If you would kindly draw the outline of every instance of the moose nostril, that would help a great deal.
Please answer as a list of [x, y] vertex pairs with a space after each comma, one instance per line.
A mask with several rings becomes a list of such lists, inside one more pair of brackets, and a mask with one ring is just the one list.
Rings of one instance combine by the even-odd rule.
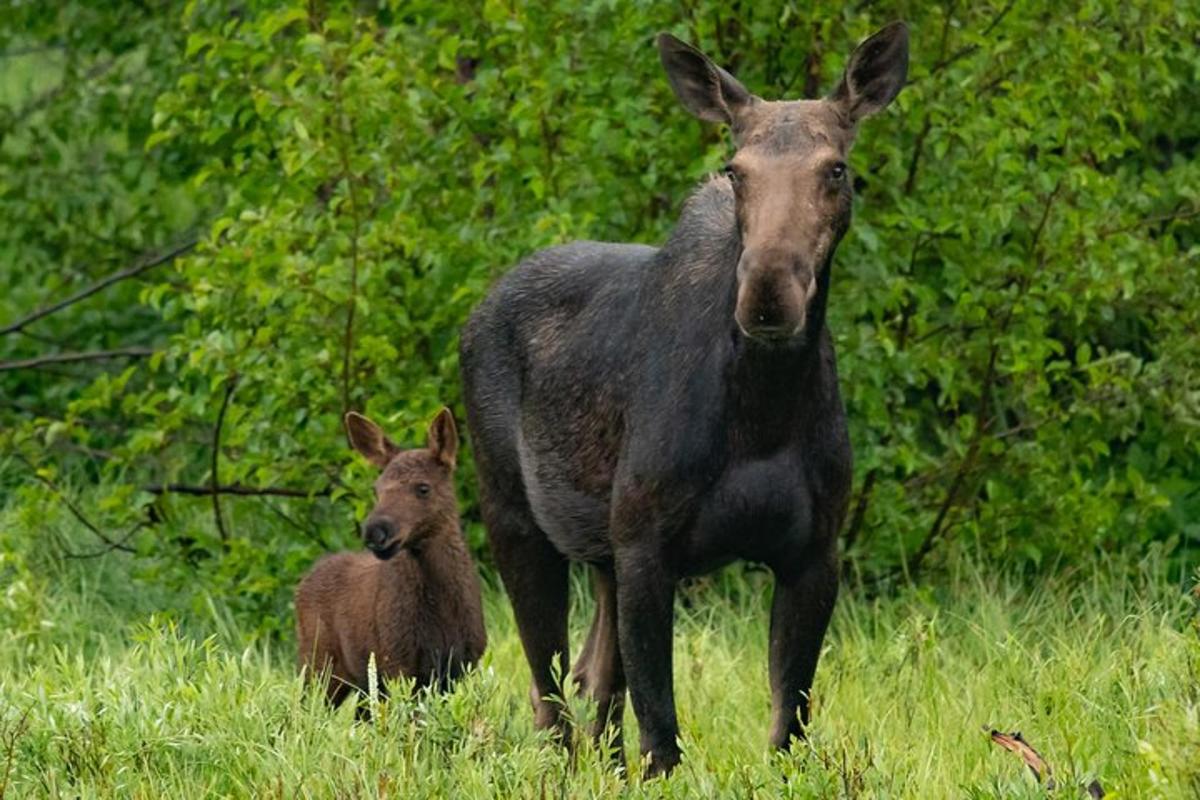
[[385, 545], [390, 535], [390, 526], [386, 523], [377, 521], [369, 523], [364, 530], [364, 538], [368, 547], [377, 548]]

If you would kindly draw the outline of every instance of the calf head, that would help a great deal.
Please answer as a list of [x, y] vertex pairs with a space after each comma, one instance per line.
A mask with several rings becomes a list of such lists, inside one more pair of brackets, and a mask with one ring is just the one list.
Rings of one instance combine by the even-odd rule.
[[374, 484], [376, 503], [363, 524], [363, 537], [368, 548], [380, 559], [388, 559], [404, 548], [416, 548], [425, 540], [442, 532], [456, 530], [457, 508], [452, 476], [455, 465], [458, 438], [451, 410], [444, 408], [430, 424], [425, 449], [401, 450], [385, 435], [378, 425], [363, 415], [351, 412], [346, 415], [345, 423], [351, 446], [382, 471]]
[[723, 170], [734, 191], [742, 249], [738, 263], [735, 321], [745, 335], [758, 340], [793, 341], [804, 336], [812, 300], [817, 296], [834, 250], [850, 223], [851, 182], [846, 162], [859, 120], [888, 106], [907, 79], [908, 31], [902, 22], [886, 26], [862, 43], [852, 54], [844, 74], [833, 93], [821, 100], [765, 101], [749, 93], [742, 84], [698, 50], [666, 33], [657, 37], [661, 59], [675, 93], [685, 107], [700, 119], [730, 124], [737, 151]]

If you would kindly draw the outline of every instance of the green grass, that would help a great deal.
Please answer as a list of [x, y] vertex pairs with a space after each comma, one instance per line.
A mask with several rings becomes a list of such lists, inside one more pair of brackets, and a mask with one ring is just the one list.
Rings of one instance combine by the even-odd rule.
[[[376, 724], [355, 724], [350, 709], [328, 711], [295, 677], [289, 643], [247, 642], [253, 621], [238, 621], [223, 603], [196, 592], [175, 596], [137, 583], [123, 554], [87, 561], [25, 563], [12, 552], [0, 554], [0, 783], [10, 797], [595, 797], [1046, 797], [1017, 757], [991, 744], [984, 728], [1020, 730], [1053, 767], [1058, 797], [1085, 797], [1081, 784], [1098, 778], [1111, 797], [1200, 797], [1200, 647], [1193, 598], [1151, 558], [1133, 567], [1098, 562], [1050, 577], [1027, 579], [991, 574], [965, 560], [929, 585], [870, 600], [844, 590], [819, 669], [811, 740], [786, 757], [767, 752], [766, 609], [770, 588], [762, 573], [730, 574], [688, 588], [678, 610], [675, 669], [685, 763], [669, 779], [647, 782], [620, 776], [586, 743], [572, 759], [532, 729], [526, 695], [528, 676], [506, 601], [493, 587], [486, 598], [490, 645], [482, 667], [449, 696], [399, 695], [381, 707]], [[573, 624], [577, 648], [586, 620], [587, 591], [580, 582]], [[636, 725], [626, 713], [629, 754], [636, 759]], [[569, 700], [573, 714], [587, 716], [586, 703]]]

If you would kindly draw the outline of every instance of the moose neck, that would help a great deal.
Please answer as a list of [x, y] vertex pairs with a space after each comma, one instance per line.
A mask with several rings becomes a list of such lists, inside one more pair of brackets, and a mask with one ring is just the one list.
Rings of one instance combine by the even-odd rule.
[[438, 531], [409, 549], [408, 554], [419, 570], [422, 600], [433, 604], [435, 613], [456, 615], [469, 593], [465, 591], [464, 569], [473, 569], [461, 531], [456, 522], [453, 530]]

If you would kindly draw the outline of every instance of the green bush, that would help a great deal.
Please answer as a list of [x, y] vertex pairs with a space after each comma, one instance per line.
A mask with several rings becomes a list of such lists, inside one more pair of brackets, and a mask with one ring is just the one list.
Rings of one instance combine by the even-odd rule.
[[[350, 457], [339, 422], [346, 409], [364, 410], [413, 445], [441, 403], [458, 407], [457, 329], [497, 275], [534, 249], [575, 238], [662, 242], [690, 185], [721, 163], [728, 144], [677, 107], [658, 65], [652, 34], [667, 29], [699, 44], [766, 98], [808, 95], [831, 88], [853, 44], [890, 19], [907, 18], [913, 31], [910, 83], [891, 112], [865, 124], [852, 160], [858, 186], [857, 218], [836, 259], [831, 316], [856, 455], [856, 484], [845, 534], [852, 563], [871, 577], [912, 571], [952, 538], [992, 559], [1035, 566], [1099, 549], [1136, 549], [1158, 540], [1184, 560], [1199, 542], [1200, 299], [1193, 273], [1200, 253], [1200, 53], [1196, 9], [1168, 2], [984, 3], [966, 7], [900, 3], [568, 3], [286, 2], [159, 5], [133, 14], [123, 4], [24, 10], [5, 19], [0, 45], [15, 53], [0, 94], [1, 275], [12, 289], [0, 302], [0, 326], [196, 236], [196, 249], [0, 338], [6, 362], [60, 352], [152, 347], [152, 357], [0, 370], [9, 487], [39, 471], [42, 501], [99, 479], [119, 488], [80, 502], [105, 532], [172, 517], [195, 523], [134, 529], [128, 543], [180, 582], [200, 575], [253, 595], [258, 576], [286, 582], [320, 548], [352, 542], [353, 520], [369, 503], [370, 470]], [[147, 487], [215, 484], [296, 491], [304, 498], [152, 494]], [[459, 473], [472, 542], [482, 543], [469, 459]], [[236, 525], [268, 518], [291, 524]]]

